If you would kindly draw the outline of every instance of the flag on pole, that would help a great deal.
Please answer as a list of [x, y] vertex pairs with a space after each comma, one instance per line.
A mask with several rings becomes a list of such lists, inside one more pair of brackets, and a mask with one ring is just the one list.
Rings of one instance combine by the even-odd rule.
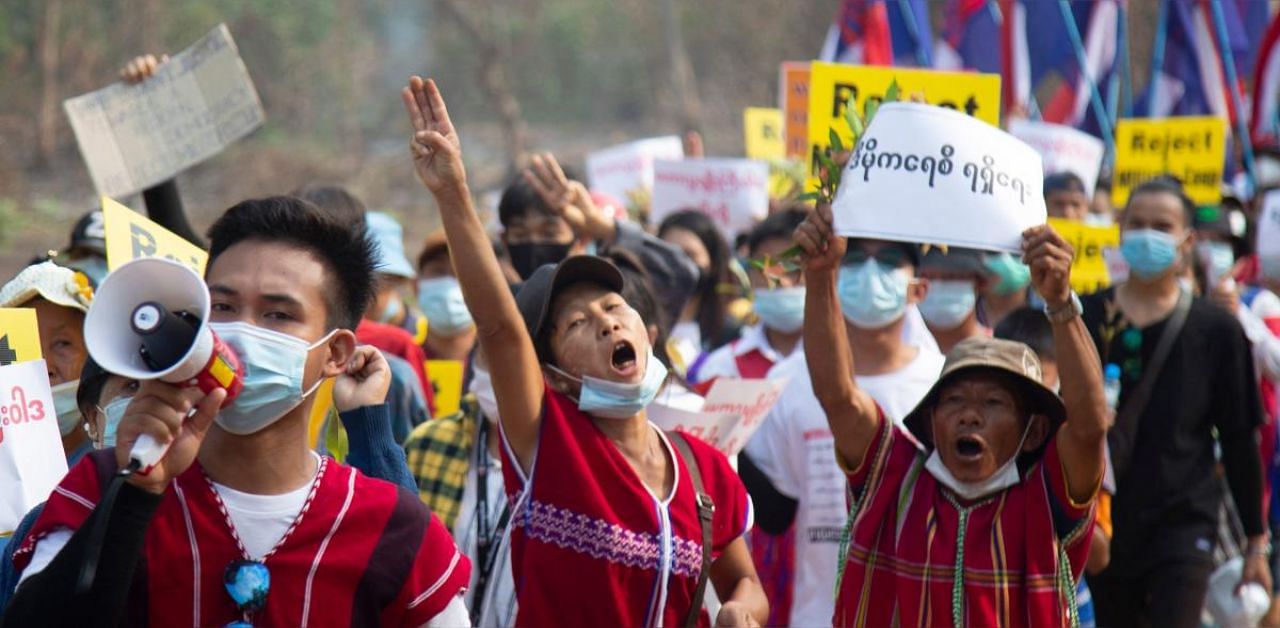
[[[1140, 108], [1150, 117], [1217, 115], [1235, 122], [1236, 116], [1224, 70], [1210, 0], [1164, 0], [1161, 10], [1165, 11], [1163, 58], [1153, 67], [1151, 83]], [[1249, 39], [1241, 20], [1240, 6], [1232, 0], [1221, 3], [1226, 29], [1228, 50], [1242, 67], [1248, 67]]]
[[878, 65], [891, 65], [894, 59], [887, 7], [884, 0], [842, 0], [837, 16], [829, 30], [819, 56], [819, 60], [840, 63]]
[[1275, 147], [1280, 140], [1280, 44], [1280, 15], [1271, 21], [1262, 39], [1258, 53], [1254, 70], [1254, 88], [1250, 129], [1250, 135], [1256, 145]]
[[929, 9], [926, 0], [891, 0], [893, 6], [888, 8], [888, 21], [891, 38], [891, 46], [894, 65], [899, 66], [933, 67], [933, 40]]
[[[1074, 24], [1067, 23], [1061, 13], [1055, 22], [1063, 29], [1061, 37], [1069, 39], [1066, 31], [1074, 26], [1079, 34], [1083, 50], [1083, 65], [1078, 58], [1082, 55], [1073, 54], [1071, 61], [1061, 67], [1064, 80], [1041, 111], [1045, 121], [1077, 127], [1086, 127], [1097, 124], [1096, 112], [1089, 109], [1094, 90], [1106, 84], [1117, 67], [1119, 32], [1119, 3], [1115, 0], [1099, 0], [1095, 2], [1072, 2], [1071, 18]], [[1093, 121], [1088, 120], [1090, 115], [1096, 116]]]
[[1002, 48], [991, 45], [993, 41], [998, 41], [1001, 35], [1002, 15], [998, 4], [989, 0], [948, 0], [944, 10], [943, 37], [937, 42], [934, 55], [935, 67], [942, 70], [957, 70], [966, 69], [986, 73], [1002, 73]]

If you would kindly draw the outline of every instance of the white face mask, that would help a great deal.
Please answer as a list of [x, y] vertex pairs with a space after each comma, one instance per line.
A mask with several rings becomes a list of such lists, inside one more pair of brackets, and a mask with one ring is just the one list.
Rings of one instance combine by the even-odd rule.
[[53, 386], [51, 390], [60, 431], [62, 436], [66, 436], [72, 433], [77, 426], [81, 424], [81, 416], [76, 403], [76, 397], [79, 381], [75, 380]]
[[944, 464], [936, 447], [926, 461], [925, 468], [936, 480], [951, 490], [960, 498], [970, 502], [1017, 485], [1021, 480], [1016, 462], [1029, 432], [1032, 421], [1028, 421], [1014, 455], [988, 478], [978, 482], [964, 482], [956, 478]]
[[487, 369], [473, 363], [473, 372], [469, 390], [475, 397], [485, 419], [491, 424], [496, 424], [499, 419], [498, 406], [490, 374]]

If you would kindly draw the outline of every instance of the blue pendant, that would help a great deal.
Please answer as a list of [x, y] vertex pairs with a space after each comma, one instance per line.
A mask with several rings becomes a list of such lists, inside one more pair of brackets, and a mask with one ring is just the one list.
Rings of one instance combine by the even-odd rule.
[[254, 612], [262, 609], [265, 605], [270, 586], [270, 577], [268, 568], [262, 562], [241, 560], [230, 563], [224, 573], [224, 585], [230, 596], [235, 602], [239, 610], [243, 612]]

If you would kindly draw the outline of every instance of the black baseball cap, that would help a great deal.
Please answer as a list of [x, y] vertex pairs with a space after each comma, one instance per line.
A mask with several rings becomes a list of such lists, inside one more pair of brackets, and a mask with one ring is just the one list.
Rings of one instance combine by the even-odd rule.
[[106, 256], [104, 223], [101, 210], [94, 209], [84, 214], [75, 224], [71, 232], [67, 250], [84, 249]]
[[606, 259], [591, 255], [575, 255], [567, 258], [555, 265], [547, 264], [537, 269], [521, 286], [516, 295], [516, 303], [536, 350], [539, 360], [545, 364], [553, 363], [549, 346], [544, 337], [556, 295], [566, 287], [583, 282], [593, 283], [612, 291], [620, 293], [623, 288], [623, 276], [616, 266]]

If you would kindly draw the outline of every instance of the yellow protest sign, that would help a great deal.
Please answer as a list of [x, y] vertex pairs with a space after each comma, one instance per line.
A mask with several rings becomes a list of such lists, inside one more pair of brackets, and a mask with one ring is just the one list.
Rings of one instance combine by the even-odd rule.
[[1220, 200], [1226, 145], [1226, 121], [1216, 116], [1149, 119], [1120, 119], [1115, 130], [1115, 162], [1111, 200], [1117, 206], [1124, 206], [1132, 189], [1143, 182], [1161, 175], [1170, 174], [1180, 179], [1188, 196], [1198, 204], [1217, 204]]
[[781, 110], [774, 108], [749, 107], [744, 110], [744, 129], [745, 151], [746, 156], [751, 159], [782, 159], [785, 152], [785, 147], [782, 135], [783, 125], [783, 114]]
[[805, 159], [809, 167], [810, 189], [816, 189], [817, 181], [813, 166], [813, 156], [830, 145], [830, 132], [834, 128], [846, 145], [852, 147], [852, 131], [844, 120], [845, 110], [850, 104], [861, 114], [869, 100], [881, 100], [891, 84], [896, 80], [903, 98], [920, 93], [928, 104], [959, 110], [995, 126], [999, 126], [1000, 106], [1000, 75], [959, 72], [949, 72], [876, 66], [863, 66], [815, 62], [810, 65], [809, 93], [807, 122], [809, 147]]
[[455, 413], [460, 407], [464, 366], [461, 361], [453, 360], [426, 360], [425, 366], [429, 382], [433, 389], [435, 410], [433, 417], [437, 418]]
[[35, 308], [0, 308], [0, 366], [4, 366], [41, 359], [42, 354]]
[[188, 266], [203, 277], [207, 256], [207, 252], [145, 217], [106, 196], [101, 199], [103, 212], [108, 270], [113, 270], [132, 260], [147, 257], [162, 257]]
[[1047, 222], [1074, 248], [1075, 254], [1071, 271], [1071, 286], [1078, 294], [1091, 294], [1112, 285], [1104, 255], [1104, 250], [1118, 247], [1120, 238], [1119, 225], [1105, 226], [1090, 226], [1078, 221], [1050, 217]]

